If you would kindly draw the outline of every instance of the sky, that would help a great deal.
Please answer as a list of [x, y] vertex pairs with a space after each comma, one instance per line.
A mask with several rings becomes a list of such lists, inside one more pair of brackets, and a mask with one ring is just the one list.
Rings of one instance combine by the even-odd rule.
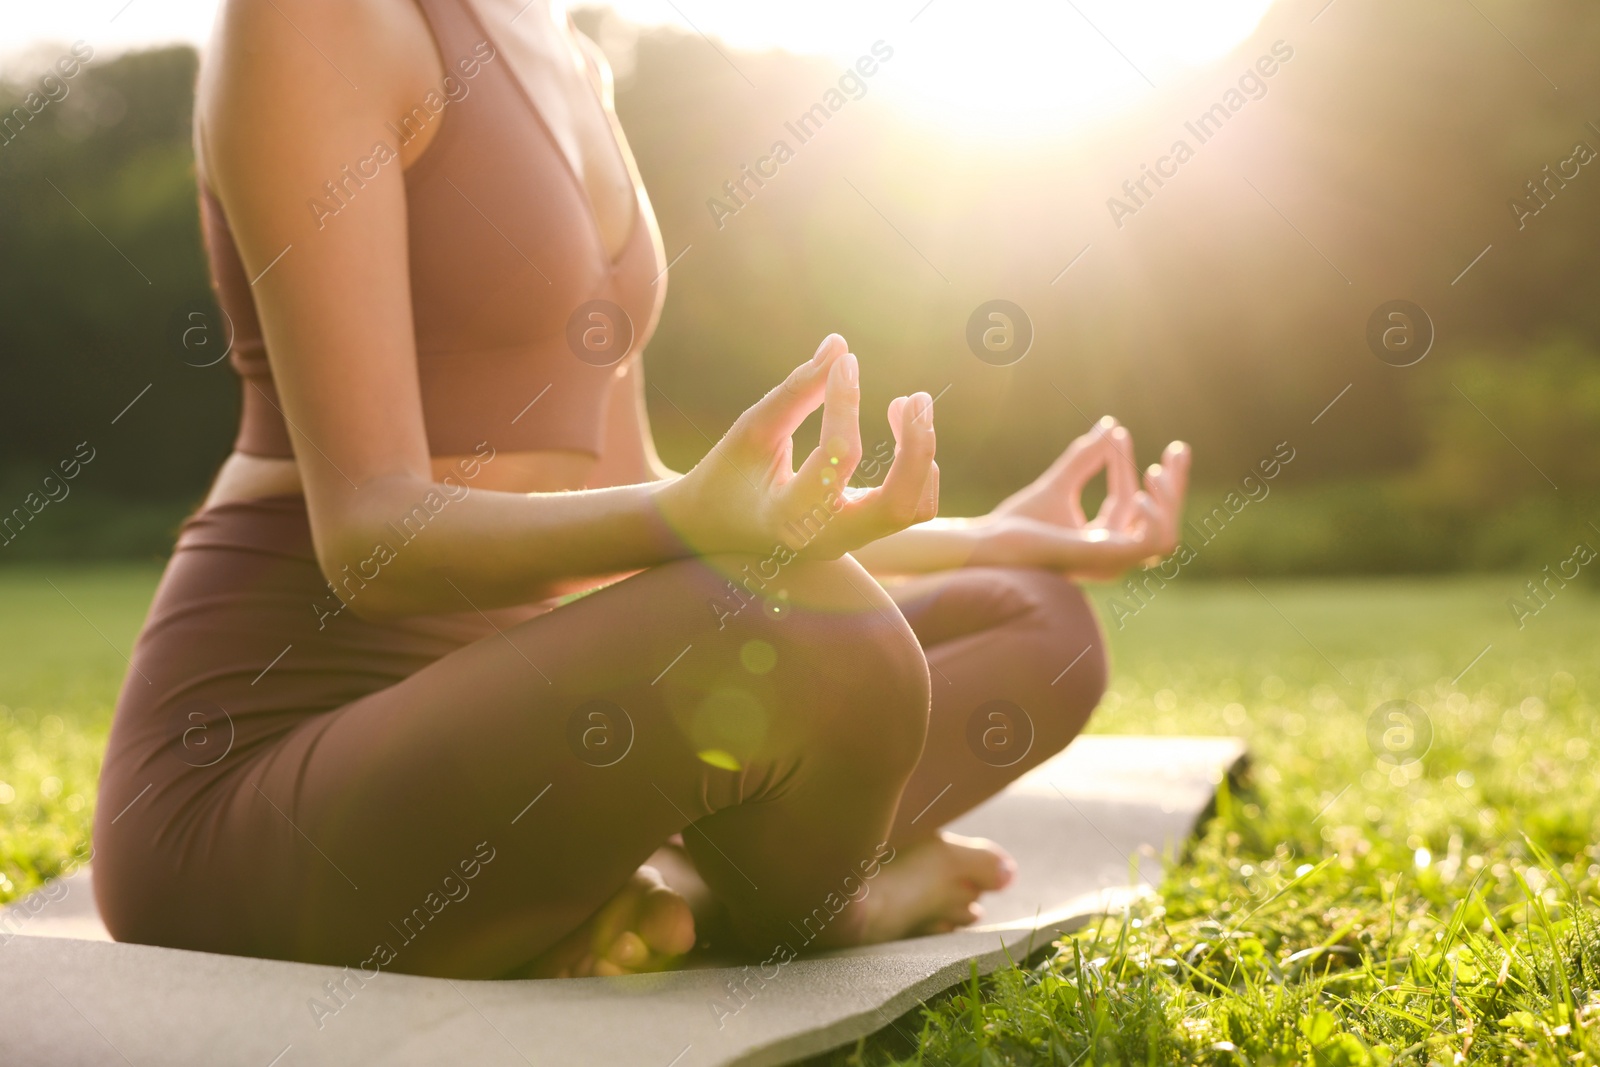
[[[888, 96], [943, 123], [997, 129], [1036, 129], [1042, 121], [1058, 127], [1104, 118], [1188, 70], [1218, 59], [1253, 31], [1272, 0], [1090, 0], [808, 0], [611, 0], [610, 6], [628, 20], [645, 25], [674, 25], [732, 47], [719, 56], [708, 48], [708, 61], [735, 64], [731, 51], [777, 47], [852, 63], [880, 40], [896, 52]], [[49, 43], [85, 40], [102, 56], [130, 48], [180, 41], [201, 45], [206, 39], [219, 0], [51, 0], [11, 4], [0, 24], [0, 76], [19, 75], [28, 67], [26, 55], [53, 57]]]

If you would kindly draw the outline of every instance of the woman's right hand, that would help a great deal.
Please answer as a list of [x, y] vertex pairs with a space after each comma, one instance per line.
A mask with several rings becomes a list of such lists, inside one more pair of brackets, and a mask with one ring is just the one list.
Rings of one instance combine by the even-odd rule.
[[[704, 459], [681, 478], [663, 484], [656, 496], [663, 516], [695, 553], [769, 553], [779, 544], [812, 558], [831, 559], [936, 515], [939, 501], [932, 399], [926, 392], [897, 398], [888, 406], [889, 422], [896, 439], [895, 457], [882, 486], [863, 490], [846, 487], [862, 455], [859, 422], [859, 365], [842, 337], [830, 333], [811, 358], [744, 413]], [[793, 432], [819, 404], [823, 407], [820, 442], [796, 472], [793, 467]]]

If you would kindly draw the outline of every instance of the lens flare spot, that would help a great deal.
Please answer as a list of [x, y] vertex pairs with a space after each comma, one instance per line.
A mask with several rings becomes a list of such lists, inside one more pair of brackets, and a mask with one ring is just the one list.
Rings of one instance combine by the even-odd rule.
[[717, 749], [708, 749], [697, 753], [699, 759], [707, 764], [717, 768], [735, 772], [740, 771], [742, 767], [738, 759], [728, 752]]
[[777, 663], [777, 652], [771, 644], [762, 640], [754, 639], [744, 643], [740, 650], [740, 659], [744, 668], [752, 674], [763, 675], [771, 671]]
[[[732, 769], [737, 769], [759, 751], [768, 731], [768, 714], [761, 702], [754, 694], [740, 688], [724, 687], [715, 690], [695, 709], [688, 724], [688, 739], [701, 759], [714, 766], [725, 767], [732, 761]], [[725, 762], [719, 763], [708, 757], [707, 753], [721, 753]]]

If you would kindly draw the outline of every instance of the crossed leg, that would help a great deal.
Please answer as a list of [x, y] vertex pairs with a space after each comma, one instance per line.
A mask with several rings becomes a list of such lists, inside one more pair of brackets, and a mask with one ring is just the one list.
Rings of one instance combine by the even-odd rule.
[[775, 614], [754, 603], [731, 618], [712, 609], [745, 561], [713, 558], [660, 566], [452, 652], [402, 681], [299, 726], [233, 786], [215, 864], [231, 875], [215, 896], [243, 900], [259, 954], [342, 963], [361, 961], [387, 945], [397, 971], [458, 976], [501, 975], [548, 951], [623, 889], [662, 840], [683, 831], [692, 859], [746, 941], [757, 946], [795, 937], [789, 924], [810, 930], [817, 946], [859, 940], [864, 919], [860, 908], [830, 909], [880, 860], [901, 790], [917, 761], [927, 724], [928, 672], [913, 635], [881, 588], [852, 561], [791, 564], [781, 575], [788, 609]]
[[897, 870], [880, 885], [882, 909], [891, 915], [929, 915], [916, 932], [942, 932], [982, 918], [979, 895], [1011, 877], [1009, 868], [998, 881], [988, 872], [989, 843], [961, 838], [939, 829], [1065, 747], [1080, 732], [1104, 692], [1108, 668], [1103, 637], [1091, 605], [1076, 585], [1048, 571], [1008, 568], [972, 568], [920, 577], [888, 588], [917, 637], [930, 667], [932, 703], [928, 732], [922, 756], [902, 794], [890, 840], [901, 856]]
[[[1013, 873], [1009, 857], [989, 842], [963, 838], [938, 829], [1066, 746], [1081, 730], [1103, 694], [1109, 674], [1104, 639], [1092, 608], [1078, 586], [1054, 574], [1032, 569], [976, 568], [931, 575], [889, 585], [887, 590], [912, 629], [931, 669], [932, 709], [924, 750], [902, 794], [890, 840], [896, 858], [872, 889], [876, 896], [866, 914], [864, 938], [873, 941], [914, 933], [942, 932], [981, 918], [980, 893], [1000, 887]], [[674, 886], [699, 899], [704, 888], [677, 848], [660, 849], [651, 860], [670, 870]], [[662, 927], [666, 906], [653, 919]], [[644, 878], [635, 892], [649, 888]]]
[[924, 576], [888, 589], [919, 641], [930, 667], [932, 708], [924, 753], [905, 789], [890, 839], [898, 847], [935, 837], [937, 828], [980, 803], [1028, 770], [1062, 750], [1083, 728], [1107, 687], [1108, 662], [1104, 638], [1091, 605], [1076, 584], [1048, 571], [1016, 568], [972, 568]]
[[[166, 906], [225, 916], [231, 951], [447, 976], [490, 977], [527, 967], [597, 921], [621, 923], [614, 963], [627, 969], [641, 953], [682, 950], [672, 897], [640, 881], [639, 867], [668, 836], [682, 832], [689, 856], [749, 946], [823, 947], [968, 921], [972, 899], [1007, 876], [997, 851], [939, 837], [936, 828], [1069, 741], [1097, 700], [1105, 666], [1093, 620], [1076, 589], [1042, 572], [973, 570], [911, 581], [890, 595], [853, 561], [790, 564], [760, 600], [729, 616], [727, 581], [746, 561], [714, 557], [660, 566], [449, 653], [400, 682], [305, 722], [232, 775], [214, 818], [194, 839]], [[980, 704], [1010, 700], [1033, 722], [1033, 745], [1009, 765], [968, 745], [969, 721]], [[1090, 648], [1063, 678], [1054, 674], [1082, 649]]]

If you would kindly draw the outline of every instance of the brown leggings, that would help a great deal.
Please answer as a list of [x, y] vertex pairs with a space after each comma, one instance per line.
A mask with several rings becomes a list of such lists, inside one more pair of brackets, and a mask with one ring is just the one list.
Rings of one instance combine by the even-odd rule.
[[[661, 565], [562, 605], [484, 616], [463, 601], [462, 614], [373, 623], [337, 607], [313, 558], [304, 506], [297, 497], [211, 507], [186, 523], [134, 653], [106, 754], [95, 826], [95, 887], [109, 930], [122, 941], [458, 977], [503, 975], [547, 949], [609, 899], [669, 836], [682, 831], [691, 858], [746, 940], [772, 945], [875, 874], [887, 849], [915, 843], [1069, 743], [1100, 698], [1107, 677], [1102, 637], [1086, 598], [1069, 582], [1043, 571], [986, 568], [952, 571], [882, 588], [852, 560], [790, 563], [745, 601], [728, 586], [748, 561], [715, 557]], [[804, 927], [820, 946], [857, 937], [858, 909], [844, 907], [826, 930]]]

